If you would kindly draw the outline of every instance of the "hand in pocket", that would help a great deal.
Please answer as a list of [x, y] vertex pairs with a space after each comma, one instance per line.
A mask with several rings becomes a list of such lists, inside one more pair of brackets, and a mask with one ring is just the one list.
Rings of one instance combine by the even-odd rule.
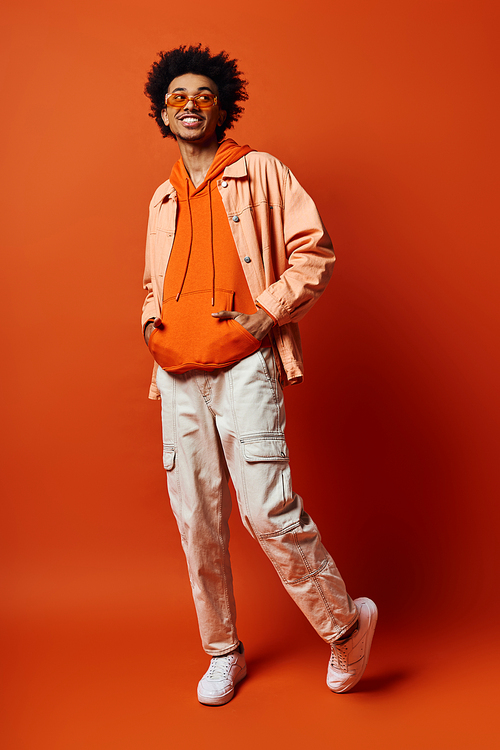
[[147, 345], [149, 345], [149, 340], [152, 334], [155, 329], [163, 329], [164, 326], [160, 318], [156, 318], [155, 320], [150, 322], [146, 327], [144, 334], [145, 340]]
[[263, 309], [259, 308], [256, 313], [250, 315], [234, 311], [223, 310], [216, 313], [212, 313], [212, 317], [214, 317], [222, 320], [233, 319], [250, 333], [257, 340], [262, 341], [274, 324], [273, 320]]

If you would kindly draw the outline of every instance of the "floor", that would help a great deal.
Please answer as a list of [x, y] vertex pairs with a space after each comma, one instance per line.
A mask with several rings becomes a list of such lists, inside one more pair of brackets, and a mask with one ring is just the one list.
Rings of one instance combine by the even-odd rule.
[[457, 633], [447, 638], [442, 628], [418, 630], [410, 623], [393, 633], [382, 611], [366, 676], [352, 693], [335, 696], [325, 685], [328, 650], [297, 612], [281, 607], [265, 623], [252, 605], [240, 612], [240, 627], [247, 635], [248, 678], [238, 687], [234, 701], [220, 708], [203, 707], [196, 700], [196, 685], [208, 662], [199, 645], [193, 608], [183, 593], [169, 610], [164, 602], [155, 607], [112, 605], [91, 617], [68, 611], [51, 616], [25, 612], [22, 618], [4, 620], [2, 642], [5, 653], [2, 702], [4, 750], [153, 750], [232, 746], [244, 749], [319, 747], [380, 748], [384, 750], [467, 750], [498, 747], [498, 678], [494, 668], [500, 654], [494, 640], [489, 650]]

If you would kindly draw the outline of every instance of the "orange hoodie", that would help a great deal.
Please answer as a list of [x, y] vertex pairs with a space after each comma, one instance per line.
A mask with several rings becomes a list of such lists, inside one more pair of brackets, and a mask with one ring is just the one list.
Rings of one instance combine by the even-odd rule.
[[191, 369], [211, 370], [231, 365], [257, 350], [262, 344], [235, 320], [219, 320], [211, 317], [211, 313], [226, 309], [251, 314], [257, 309], [250, 293], [233, 238], [218, 186], [225, 168], [252, 150], [249, 146], [240, 147], [231, 138], [222, 141], [203, 183], [195, 189], [180, 158], [173, 167], [170, 180], [177, 193], [178, 206], [175, 238], [165, 277], [162, 310], [163, 329], [156, 329], [150, 340], [150, 348], [158, 364], [167, 371], [181, 373]]

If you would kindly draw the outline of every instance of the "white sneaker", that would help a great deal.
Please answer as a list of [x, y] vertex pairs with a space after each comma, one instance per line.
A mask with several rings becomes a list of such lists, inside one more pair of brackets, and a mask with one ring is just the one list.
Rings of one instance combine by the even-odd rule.
[[331, 644], [332, 652], [327, 675], [327, 685], [333, 692], [340, 693], [350, 690], [361, 678], [366, 668], [378, 615], [375, 603], [368, 598], [358, 598], [354, 602], [358, 611], [358, 619], [357, 628], [348, 640]]
[[234, 695], [234, 686], [246, 677], [247, 673], [243, 644], [241, 642], [237, 650], [224, 656], [214, 657], [211, 660], [210, 667], [198, 684], [198, 699], [200, 703], [207, 705], [223, 705], [231, 700]]

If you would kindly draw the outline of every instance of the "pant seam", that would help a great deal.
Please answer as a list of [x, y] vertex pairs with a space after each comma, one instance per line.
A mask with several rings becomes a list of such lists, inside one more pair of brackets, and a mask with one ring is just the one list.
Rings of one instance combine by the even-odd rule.
[[298, 579], [291, 581], [286, 581], [287, 585], [293, 586], [314, 578], [322, 573], [329, 561], [325, 558], [321, 564], [317, 569]]
[[276, 410], [278, 423], [279, 423], [279, 405], [277, 396], [276, 391], [273, 384], [273, 379], [272, 379], [268, 369], [267, 364], [262, 354], [261, 350], [258, 350], [257, 353], [260, 359], [263, 369], [266, 378], [268, 382], [271, 389]]
[[[225, 653], [229, 653], [237, 647], [239, 642], [237, 636], [236, 625], [232, 617], [225, 564], [225, 555], [226, 549], [222, 534], [222, 519], [223, 489], [222, 483], [227, 480], [221, 473], [220, 479], [221, 483], [217, 492], [217, 535], [220, 553], [221, 568], [222, 570], [221, 581], [223, 585], [223, 601], [226, 608], [224, 630], [227, 635], [227, 623], [230, 623], [229, 632], [231, 638], [235, 643], [234, 647], [229, 647]], [[180, 522], [179, 531], [184, 550], [190, 582], [192, 587], [194, 579], [191, 569], [188, 540], [184, 531], [185, 523], [185, 499], [187, 492], [183, 490], [182, 473], [178, 465], [179, 457], [178, 455], [172, 470], [172, 477], [175, 481], [178, 499], [178, 505], [180, 512]], [[178, 454], [178, 397], [177, 379], [170, 375], [166, 375], [172, 379], [172, 432], [176, 450]], [[198, 387], [199, 395], [210, 411], [212, 411], [207, 403], [205, 396]], [[183, 379], [186, 388], [188, 388], [188, 379], [184, 374]]]
[[291, 532], [300, 527], [300, 521], [298, 521], [280, 530], [263, 534], [259, 534], [258, 537], [260, 539], [268, 539], [274, 537], [278, 537]]
[[324, 605], [329, 617], [333, 628], [338, 630], [338, 625], [336, 619], [333, 614], [330, 607], [327, 599], [324, 593], [320, 583], [317, 578], [318, 577], [313, 577], [313, 581], [322, 599], [323, 599]]
[[243, 498], [244, 509], [249, 520], [249, 522], [254, 538], [258, 539], [258, 535], [255, 528], [250, 510], [248, 499], [248, 494], [244, 471], [243, 470], [243, 463], [245, 459], [243, 455], [243, 446], [236, 415], [233, 382], [231, 369], [227, 370], [227, 379], [229, 384], [231, 409], [236, 436], [239, 443], [239, 461], [238, 470], [240, 475], [240, 479], [238, 483], [234, 482], [236, 491], [240, 484]]
[[[337, 627], [337, 624], [330, 607], [317, 576], [308, 575], [310, 580], [311, 578], [315, 586], [323, 601], [324, 605], [329, 617], [333, 627]], [[298, 549], [299, 550], [305, 566], [307, 570], [311, 573], [309, 564], [303, 551], [298, 540], [296, 533], [294, 531], [295, 542]]]
[[[222, 568], [224, 588], [224, 598], [229, 621], [231, 624], [231, 629], [236, 634], [236, 624], [232, 622], [231, 609], [229, 602], [227, 581], [225, 565], [224, 566], [225, 554], [229, 550], [225, 547], [222, 531], [222, 512], [223, 492], [222, 485], [218, 492], [219, 497], [218, 508], [218, 531], [219, 543], [222, 553]], [[222, 476], [220, 482], [224, 481]]]

